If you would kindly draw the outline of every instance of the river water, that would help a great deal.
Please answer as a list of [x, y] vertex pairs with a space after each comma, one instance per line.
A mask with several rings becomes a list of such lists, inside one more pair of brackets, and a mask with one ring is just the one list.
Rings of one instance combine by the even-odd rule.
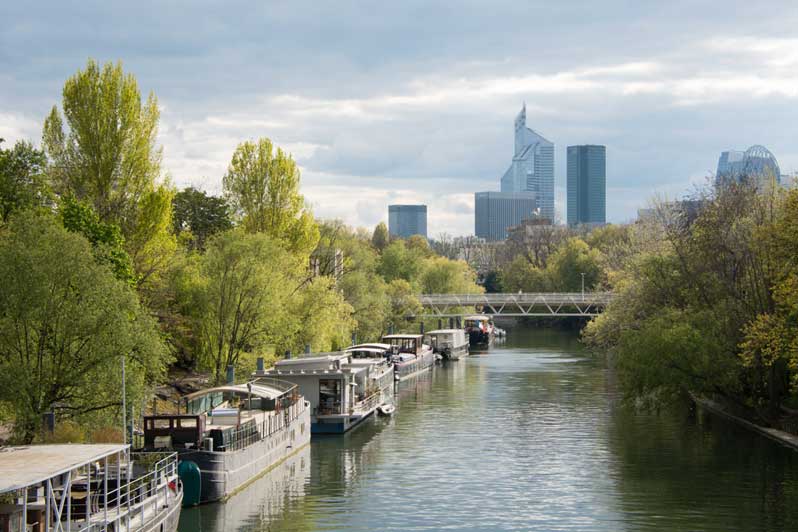
[[426, 531], [439, 530], [478, 531], [532, 530], [549, 531], [798, 531], [798, 453], [713, 416], [678, 408], [652, 413], [640, 413], [621, 405], [612, 372], [583, 349], [573, 333], [518, 328], [510, 330], [508, 341], [464, 360], [435, 368], [429, 375], [398, 385], [398, 410], [392, 418], [373, 418], [347, 435], [323, 437], [225, 503], [183, 510], [179, 531]]

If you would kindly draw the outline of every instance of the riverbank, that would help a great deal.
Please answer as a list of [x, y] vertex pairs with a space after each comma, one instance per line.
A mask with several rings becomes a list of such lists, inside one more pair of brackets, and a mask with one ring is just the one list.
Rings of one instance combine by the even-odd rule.
[[798, 450], [798, 436], [781, 430], [762, 426], [731, 413], [725, 406], [716, 401], [691, 394], [691, 398], [696, 405], [714, 414], [722, 417], [763, 435], [795, 450]]

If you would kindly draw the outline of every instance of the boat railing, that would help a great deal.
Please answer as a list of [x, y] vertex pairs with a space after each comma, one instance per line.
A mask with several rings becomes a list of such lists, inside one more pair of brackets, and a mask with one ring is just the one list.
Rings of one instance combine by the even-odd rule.
[[301, 415], [306, 406], [304, 401], [297, 401], [283, 409], [271, 412], [259, 423], [245, 425], [235, 428], [225, 434], [225, 438], [224, 451], [237, 451], [245, 448], [257, 442], [267, 438], [273, 434], [282, 430], [289, 424]]
[[381, 398], [381, 392], [378, 388], [370, 395], [361, 401], [356, 403], [353, 408], [353, 413], [361, 413], [370, 411], [379, 406], [379, 402]]

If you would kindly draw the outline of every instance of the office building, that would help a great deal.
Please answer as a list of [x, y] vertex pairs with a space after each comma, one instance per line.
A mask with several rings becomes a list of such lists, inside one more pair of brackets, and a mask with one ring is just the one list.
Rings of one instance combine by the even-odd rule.
[[598, 225], [606, 223], [606, 147], [599, 145], [580, 145], [567, 147], [567, 222], [570, 226], [583, 225]]
[[508, 228], [518, 225], [525, 219], [529, 219], [537, 215], [537, 200], [535, 192], [475, 192], [475, 235], [488, 241], [495, 241], [507, 239]]
[[753, 145], [744, 152], [736, 150], [723, 151], [719, 158], [716, 176], [716, 185], [720, 186], [726, 183], [753, 180], [763, 184], [772, 180], [781, 183], [781, 177], [779, 165], [774, 155], [766, 147], [759, 145]]
[[515, 143], [514, 154], [510, 168], [505, 173], [501, 179], [501, 191], [505, 193], [528, 192], [534, 193], [537, 199], [536, 208], [540, 209], [540, 216], [553, 221], [555, 216], [554, 207], [554, 144], [536, 132], [526, 126], [526, 109], [525, 104], [515, 120]]
[[389, 205], [389, 232], [392, 236], [402, 238], [407, 238], [414, 235], [420, 235], [427, 238], [427, 205]]

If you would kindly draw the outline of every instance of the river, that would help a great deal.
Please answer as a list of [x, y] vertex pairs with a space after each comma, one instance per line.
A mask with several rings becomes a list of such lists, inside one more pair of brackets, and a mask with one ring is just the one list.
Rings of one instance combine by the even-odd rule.
[[347, 435], [323, 437], [225, 503], [183, 510], [179, 531], [421, 531], [444, 530], [473, 531], [537, 530], [542, 531], [769, 531], [798, 530], [798, 453], [713, 416], [680, 408], [643, 413], [622, 405], [613, 375], [601, 360], [586, 353], [574, 334], [542, 329], [514, 328], [506, 342], [461, 361], [434, 368], [433, 373], [399, 385], [397, 413], [391, 418], [374, 418]]

